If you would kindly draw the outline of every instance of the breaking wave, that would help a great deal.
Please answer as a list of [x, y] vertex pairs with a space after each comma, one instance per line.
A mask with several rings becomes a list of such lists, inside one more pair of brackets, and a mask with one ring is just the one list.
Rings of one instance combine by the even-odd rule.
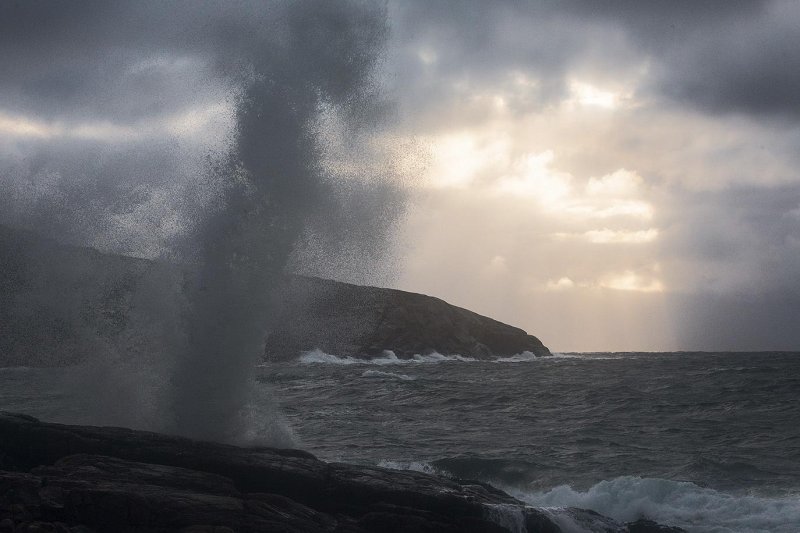
[[508, 357], [501, 357], [496, 359], [495, 362], [500, 363], [510, 363], [529, 362], [537, 360], [538, 358], [534, 353], [527, 351]]
[[396, 470], [404, 470], [420, 472], [431, 474], [443, 475], [445, 474], [427, 462], [421, 461], [405, 461], [381, 460], [376, 464], [380, 467]]
[[625, 476], [600, 482], [583, 492], [577, 491], [566, 485], [559, 486], [544, 492], [530, 493], [511, 491], [514, 495], [529, 504], [538, 507], [576, 507], [590, 509], [623, 522], [629, 522], [645, 517], [663, 524], [682, 527], [693, 533], [753, 533], [758, 532], [785, 533], [795, 533], [800, 522], [800, 497], [764, 497], [753, 495], [735, 495], [699, 486], [693, 483], [660, 479]]
[[[498, 487], [529, 505], [549, 511], [554, 519], [568, 519], [570, 507], [592, 510], [623, 523], [645, 518], [664, 524], [681, 527], [692, 533], [797, 533], [800, 522], [800, 499], [797, 495], [774, 497], [751, 495], [737, 495], [699, 486], [689, 482], [631, 476], [625, 476], [599, 482], [585, 491], [578, 491], [565, 484], [540, 492], [525, 491], [500, 482]], [[377, 466], [391, 469], [416, 471], [424, 473], [490, 481], [476, 471], [465, 471], [455, 468], [446, 459], [432, 462], [381, 460]], [[595, 530], [578, 527], [568, 528], [579, 533]]]
[[403, 374], [399, 374], [390, 372], [384, 372], [376, 370], [367, 370], [360, 376], [370, 378], [374, 378], [395, 379], [403, 381], [412, 381], [416, 380], [416, 377], [411, 376]]
[[349, 365], [390, 365], [451, 362], [473, 362], [477, 359], [455, 355], [443, 355], [438, 353], [424, 354], [415, 354], [412, 358], [406, 359], [399, 358], [391, 351], [384, 351], [383, 355], [379, 357], [367, 359], [359, 358], [348, 356], [341, 357], [316, 349], [311, 351], [305, 352], [300, 356], [299, 361], [304, 364], [326, 364]]
[[315, 349], [301, 354], [298, 361], [304, 364], [364, 365], [394, 365], [430, 363], [465, 362], [507, 363], [524, 363], [544, 361], [556, 362], [562, 360], [591, 358], [593, 360], [620, 359], [620, 357], [608, 356], [554, 353], [550, 356], [538, 356], [531, 352], [527, 351], [507, 357], [499, 357], [494, 359], [482, 360], [457, 354], [445, 355], [435, 352], [427, 354], [416, 354], [410, 358], [398, 358], [392, 350], [385, 350], [381, 356], [370, 358], [361, 358], [349, 356], [340, 356], [327, 353], [319, 349]]

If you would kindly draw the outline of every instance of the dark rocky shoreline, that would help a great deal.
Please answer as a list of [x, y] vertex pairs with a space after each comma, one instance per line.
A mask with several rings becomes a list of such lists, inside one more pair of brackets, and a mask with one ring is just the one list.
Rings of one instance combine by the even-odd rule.
[[304, 451], [267, 448], [244, 448], [122, 428], [74, 426], [41, 422], [30, 416], [0, 412], [0, 532], [170, 532], [253, 532], [266, 531], [308, 533], [321, 532], [361, 533], [372, 532], [499, 532], [517, 531], [559, 533], [564, 520], [589, 525], [596, 531], [625, 533], [680, 532], [645, 520], [625, 525], [591, 511], [569, 508], [558, 513], [529, 507], [485, 483], [451, 479], [415, 472], [324, 462]]

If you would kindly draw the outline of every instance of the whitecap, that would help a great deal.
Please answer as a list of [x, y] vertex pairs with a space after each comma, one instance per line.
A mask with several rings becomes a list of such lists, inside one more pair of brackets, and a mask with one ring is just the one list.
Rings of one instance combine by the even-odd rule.
[[416, 377], [411, 376], [403, 374], [399, 374], [390, 372], [384, 372], [376, 370], [368, 370], [362, 373], [361, 377], [376, 378], [382, 378], [395, 379], [405, 381], [411, 381], [416, 380]]
[[422, 363], [435, 363], [456, 361], [461, 362], [473, 362], [477, 359], [458, 355], [444, 355], [437, 352], [433, 352], [428, 354], [415, 354], [412, 361]]
[[793, 497], [764, 497], [752, 495], [735, 495], [700, 486], [687, 482], [629, 476], [602, 481], [585, 491], [577, 491], [566, 485], [556, 487], [548, 491], [533, 493], [513, 491], [517, 497], [531, 505], [539, 507], [572, 507], [587, 508], [622, 522], [629, 522], [645, 517], [663, 524], [682, 527], [694, 533], [751, 533], [768, 531], [774, 533], [796, 533], [800, 518], [800, 499]]
[[509, 363], [530, 362], [535, 361], [539, 359], [535, 354], [529, 351], [522, 351], [524, 352], [507, 357], [501, 357], [494, 360], [494, 362], [499, 363]]
[[411, 359], [402, 359], [397, 357], [393, 351], [388, 350], [384, 351], [382, 356], [369, 359], [357, 358], [350, 356], [341, 357], [336, 355], [326, 353], [319, 349], [315, 349], [301, 354], [299, 361], [304, 364], [326, 364], [349, 365], [359, 364], [364, 365], [390, 365], [451, 362], [474, 362], [476, 359], [459, 355], [443, 355], [436, 352], [428, 354], [415, 354]]
[[326, 353], [319, 349], [315, 349], [310, 351], [302, 353], [299, 359], [300, 362], [306, 364], [336, 364], [340, 365], [363, 364], [367, 364], [370, 362], [368, 361], [351, 357], [339, 357], [335, 355]]
[[376, 464], [380, 467], [395, 470], [404, 470], [413, 471], [431, 474], [442, 474], [430, 464], [423, 461], [405, 461], [385, 460], [381, 460]]

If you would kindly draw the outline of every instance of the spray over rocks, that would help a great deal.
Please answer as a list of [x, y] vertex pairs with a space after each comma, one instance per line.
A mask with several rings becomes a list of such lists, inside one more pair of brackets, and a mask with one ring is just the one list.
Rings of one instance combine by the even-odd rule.
[[[134, 331], [118, 337], [118, 342], [102, 350], [113, 353], [113, 371], [97, 377], [97, 364], [86, 381], [105, 384], [92, 390], [98, 407], [128, 390], [131, 409], [151, 410], [136, 425], [212, 440], [239, 441], [255, 438], [276, 443], [290, 442], [276, 412], [253, 412], [255, 390], [251, 375], [280, 301], [272, 295], [287, 268], [325, 273], [315, 260], [347, 249], [347, 257], [330, 260], [340, 271], [378, 270], [394, 223], [402, 212], [402, 192], [393, 175], [391, 157], [371, 142], [388, 108], [380, 87], [380, 61], [387, 35], [386, 8], [363, 2], [273, 1], [219, 6], [191, 3], [113, 2], [96, 9], [60, 6], [41, 23], [44, 6], [33, 3], [3, 18], [34, 29], [26, 34], [9, 27], [5, 37], [17, 47], [32, 43], [52, 51], [37, 72], [21, 53], [16, 61], [4, 60], [12, 81], [4, 81], [7, 104], [26, 114], [26, 120], [64, 124], [49, 134], [4, 150], [2, 183], [11, 193], [3, 201], [3, 223], [40, 232], [66, 242], [155, 259], [177, 266], [149, 269], [131, 300]], [[60, 71], [72, 84], [23, 95], [22, 88]], [[147, 372], [137, 373], [130, 363], [132, 352], [147, 352]], [[217, 109], [219, 125], [196, 118], [208, 109]], [[65, 44], [64, 37], [80, 29], [87, 38]], [[116, 387], [118, 374], [135, 383]], [[75, 121], [89, 115], [93, 130]], [[147, 406], [139, 401], [146, 390]]]

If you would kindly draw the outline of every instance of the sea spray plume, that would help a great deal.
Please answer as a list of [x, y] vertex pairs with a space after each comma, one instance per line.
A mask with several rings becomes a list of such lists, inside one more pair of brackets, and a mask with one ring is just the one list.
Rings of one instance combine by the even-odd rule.
[[[87, 348], [98, 361], [109, 355], [124, 365], [105, 374], [106, 387], [86, 389], [94, 404], [131, 404], [125, 409], [88, 410], [83, 421], [128, 424], [216, 439], [238, 439], [248, 416], [251, 364], [260, 357], [264, 331], [270, 327], [270, 294], [291, 256], [290, 268], [321, 273], [333, 262], [337, 276], [356, 265], [362, 272], [375, 270], [402, 204], [389, 166], [376, 172], [376, 148], [369, 143], [384, 109], [376, 74], [387, 32], [385, 6], [362, 2], [104, 2], [64, 4], [33, 1], [17, 5], [0, 4], [0, 117], [15, 128], [18, 118], [27, 133], [0, 139], [0, 208], [0, 220], [75, 244], [95, 246], [105, 251], [163, 260], [132, 297], [128, 329], [106, 349]], [[332, 145], [343, 146], [372, 165], [331, 164]], [[170, 269], [166, 262], [178, 263], [186, 276]], [[134, 391], [131, 397], [119, 402], [120, 390]], [[211, 109], [217, 122], [202, 121]], [[94, 372], [88, 382], [105, 381]]]
[[271, 294], [282, 276], [295, 242], [305, 229], [308, 215], [327, 202], [332, 190], [324, 168], [317, 124], [323, 107], [340, 113], [351, 127], [357, 128], [373, 113], [374, 69], [386, 33], [384, 10], [359, 3], [300, 2], [287, 5], [280, 14], [281, 32], [277, 35], [259, 36], [244, 64], [252, 69], [252, 78], [238, 105], [235, 147], [226, 170], [230, 184], [225, 190], [221, 208], [207, 217], [199, 235], [196, 269], [189, 288], [187, 318], [187, 346], [178, 359], [173, 378], [175, 429], [182, 434], [216, 440], [236, 440], [245, 430], [253, 367], [263, 354], [264, 335], [269, 327]]

